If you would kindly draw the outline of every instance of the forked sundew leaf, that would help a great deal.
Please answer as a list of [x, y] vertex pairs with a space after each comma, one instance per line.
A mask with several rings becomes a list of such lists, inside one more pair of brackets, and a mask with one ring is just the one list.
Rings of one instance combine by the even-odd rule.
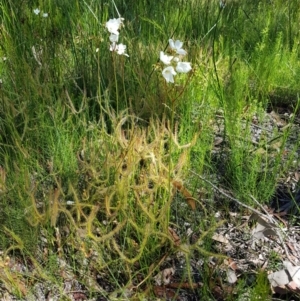
[[55, 227], [56, 225], [57, 220], [59, 213], [59, 199], [60, 193], [59, 189], [55, 189], [55, 190], [52, 196], [52, 204], [50, 204], [51, 224], [51, 226]]
[[196, 206], [195, 199], [194, 198], [186, 198], [186, 200], [188, 204], [194, 212], [195, 208], [196, 210]]

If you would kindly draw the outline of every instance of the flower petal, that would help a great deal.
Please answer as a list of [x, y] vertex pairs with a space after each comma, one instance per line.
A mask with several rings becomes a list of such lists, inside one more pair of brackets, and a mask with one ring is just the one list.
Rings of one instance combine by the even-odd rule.
[[189, 62], [178, 62], [177, 66], [176, 67], [176, 71], [179, 73], [188, 73], [191, 69], [192, 71], [191, 63]]
[[165, 55], [163, 51], [160, 51], [160, 59], [165, 65], [169, 65], [170, 64], [172, 59], [173, 59], [173, 56], [171, 56]]
[[183, 49], [177, 49], [176, 53], [181, 55], [185, 55], [188, 53]]
[[113, 43], [114, 42], [118, 42], [119, 35], [117, 35], [112, 33], [109, 38], [109, 40]]
[[125, 54], [126, 49], [126, 45], [122, 44], [116, 44], [116, 42], [112, 42], [112, 44], [110, 46], [110, 51], [114, 51], [118, 53], [116, 54], [122, 55], [124, 55], [128, 57], [130, 56], [126, 53]]
[[164, 77], [168, 84], [168, 82], [174, 83], [174, 75], [176, 75], [177, 74], [172, 66], [169, 66], [165, 68], [162, 72], [163, 77]]
[[118, 35], [119, 33], [118, 31], [124, 19], [122, 18], [117, 18], [119, 19], [113, 18], [115, 19], [111, 19], [107, 22], [106, 23], [106, 27], [108, 31], [112, 34]]
[[120, 45], [117, 45], [117, 53], [120, 55], [124, 55], [129, 57], [129, 55], [125, 53], [126, 49], [126, 45], [122, 44], [118, 44]]
[[182, 48], [183, 44], [184, 43], [179, 40], [176, 40], [175, 43], [175, 47], [177, 50], [181, 48]]
[[175, 45], [173, 39], [169, 39], [169, 46], [173, 49], [175, 49]]
[[179, 40], [176, 40], [175, 42], [171, 39], [169, 39], [169, 46], [170, 46], [172, 50], [176, 51], [177, 54], [181, 55], [185, 55], [187, 52], [183, 49], [182, 48], [183, 44], [184, 43]]

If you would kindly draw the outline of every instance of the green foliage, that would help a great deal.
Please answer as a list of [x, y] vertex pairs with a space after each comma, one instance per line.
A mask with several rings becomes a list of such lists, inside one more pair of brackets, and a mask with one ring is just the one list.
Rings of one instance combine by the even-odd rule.
[[270, 298], [270, 288], [269, 283], [266, 272], [262, 271], [260, 271], [257, 276], [255, 285], [252, 289], [250, 294], [251, 296], [251, 301], [261, 300], [261, 299], [265, 300], [269, 300]]
[[[0, 75], [2, 82], [0, 89], [0, 182], [0, 248], [10, 254], [17, 251], [33, 259], [42, 247], [50, 250], [44, 264], [50, 275], [60, 269], [56, 261], [62, 258], [75, 266], [85, 258], [90, 260], [85, 269], [97, 271], [106, 281], [113, 282], [116, 292], [141, 281], [150, 282], [149, 278], [159, 270], [161, 258], [179, 249], [168, 233], [170, 221], [180, 224], [189, 218], [197, 231], [204, 233], [193, 246], [182, 245], [188, 260], [196, 253], [211, 255], [211, 245], [206, 237], [216, 225], [207, 215], [211, 213], [198, 201], [202, 212], [193, 219], [172, 203], [177, 194], [172, 181], [184, 182], [196, 197], [199, 187], [212, 198], [212, 192], [188, 172], [189, 168], [207, 176], [215, 176], [241, 200], [246, 203], [252, 203], [252, 196], [259, 200], [268, 200], [274, 191], [276, 180], [293, 165], [296, 152], [291, 152], [284, 167], [281, 163], [293, 122], [282, 133], [274, 129], [271, 139], [263, 139], [255, 146], [251, 140], [252, 117], [256, 115], [258, 124], [265, 118], [264, 111], [275, 105], [288, 106], [298, 113], [300, 68], [299, 61], [299, 36], [298, 23], [300, 12], [298, 1], [226, 1], [226, 6], [221, 8], [218, 1], [202, 0], [144, 1], [91, 1], [24, 1], [0, 0], [1, 9], [0, 40]], [[189, 77], [179, 78], [175, 85], [165, 84], [159, 65], [159, 52], [166, 49], [169, 38], [182, 40], [188, 53], [186, 61], [193, 63], [193, 71]], [[125, 18], [119, 39], [127, 46], [129, 58], [109, 51], [109, 35], [104, 25], [109, 19], [120, 16]], [[261, 294], [267, 298], [266, 278], [263, 272], [253, 290], [253, 296]], [[46, 247], [38, 240], [42, 232], [48, 243]], [[214, 141], [216, 134], [222, 141], [220, 146]], [[196, 244], [201, 240], [205, 242], [203, 250]], [[33, 11], [38, 6], [41, 11], [37, 16]], [[80, 275], [82, 281], [88, 285], [88, 280]], [[191, 272], [186, 270], [187, 278], [191, 278]]]

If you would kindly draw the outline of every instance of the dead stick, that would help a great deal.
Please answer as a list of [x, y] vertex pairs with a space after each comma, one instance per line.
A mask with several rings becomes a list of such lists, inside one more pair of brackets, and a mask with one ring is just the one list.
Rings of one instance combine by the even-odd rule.
[[[253, 208], [243, 203], [235, 198], [234, 198], [223, 191], [211, 182], [192, 170], [189, 170], [190, 172], [198, 177], [205, 182], [212, 186], [212, 187], [223, 195], [231, 200], [232, 200], [241, 206], [248, 209], [253, 212], [259, 215], [264, 217], [268, 220], [273, 222], [274, 220], [270, 217], [269, 213], [268, 215], [264, 214]], [[291, 258], [284, 242], [280, 232], [278, 231], [276, 231], [277, 234], [280, 240], [280, 242], [282, 246], [283, 247], [287, 257], [291, 262], [295, 264], [293, 260]], [[278, 229], [274, 229], [277, 230], [280, 228], [278, 226]], [[256, 200], [255, 201], [258, 203]]]
[[257, 210], [249, 206], [234, 198], [228, 194], [223, 191], [211, 182], [195, 172], [191, 170], [189, 170], [190, 172], [198, 177], [205, 182], [206, 182], [210, 185], [216, 190], [226, 197], [232, 200], [237, 203], [241, 206], [248, 209], [253, 212], [254, 212], [259, 215], [263, 215], [266, 219], [267, 218], [269, 217], [263, 214]]

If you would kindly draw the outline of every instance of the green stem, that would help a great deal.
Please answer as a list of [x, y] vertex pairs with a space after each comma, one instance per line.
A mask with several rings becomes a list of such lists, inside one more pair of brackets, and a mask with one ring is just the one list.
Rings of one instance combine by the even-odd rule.
[[119, 110], [119, 103], [118, 88], [117, 78], [116, 71], [116, 67], [115, 56], [113, 52], [112, 58], [113, 56], [113, 61], [114, 77], [115, 84], [116, 98], [116, 111], [118, 114]]

